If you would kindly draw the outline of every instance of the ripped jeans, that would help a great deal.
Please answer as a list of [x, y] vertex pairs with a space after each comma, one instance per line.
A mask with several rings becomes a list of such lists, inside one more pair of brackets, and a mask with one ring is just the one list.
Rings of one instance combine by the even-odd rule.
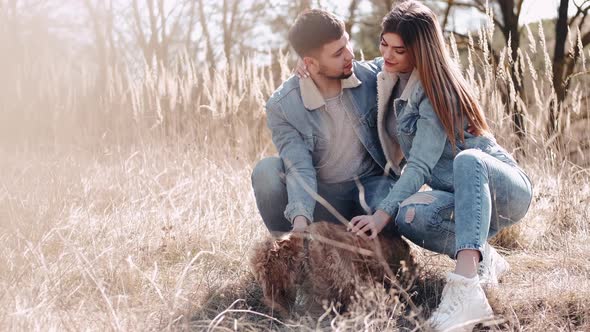
[[455, 194], [438, 190], [418, 192], [402, 202], [395, 220], [398, 232], [419, 246], [435, 252], [445, 254], [454, 259], [459, 250], [470, 249], [482, 251], [487, 240], [497, 234], [500, 230], [521, 220], [528, 210], [532, 199], [532, 185], [529, 179], [520, 168], [497, 159], [483, 152], [476, 150], [467, 150], [458, 154], [453, 163]]

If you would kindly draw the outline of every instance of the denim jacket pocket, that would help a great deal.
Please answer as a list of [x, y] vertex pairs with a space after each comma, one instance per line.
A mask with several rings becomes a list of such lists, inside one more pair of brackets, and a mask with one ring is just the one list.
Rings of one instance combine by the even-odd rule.
[[495, 158], [507, 164], [512, 166], [517, 167], [518, 165], [513, 156], [502, 147], [498, 145], [496, 145], [489, 154]]
[[407, 135], [405, 136], [411, 135], [411, 136], [415, 135], [417, 128], [417, 121], [419, 118], [419, 114], [416, 112], [406, 113], [401, 115], [398, 119], [398, 131], [400, 135]]
[[328, 142], [326, 138], [321, 137], [317, 135], [313, 135], [311, 136], [306, 136], [305, 141], [312, 155], [313, 164], [316, 169], [322, 168], [327, 161], [328, 147]]
[[486, 136], [474, 136], [466, 139], [464, 143], [459, 141], [458, 146], [460, 150], [473, 149], [477, 149], [489, 154], [490, 154], [497, 145], [494, 139]]

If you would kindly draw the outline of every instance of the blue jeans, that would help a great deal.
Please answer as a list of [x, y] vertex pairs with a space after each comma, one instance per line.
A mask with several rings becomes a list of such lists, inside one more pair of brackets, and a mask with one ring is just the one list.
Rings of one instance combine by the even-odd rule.
[[528, 210], [532, 199], [532, 184], [524, 172], [519, 168], [496, 158], [479, 150], [471, 149], [460, 153], [454, 158], [453, 168], [455, 193], [433, 190], [415, 194], [401, 203], [396, 222], [398, 232], [413, 242], [427, 249], [455, 258], [459, 250], [470, 249], [482, 251], [488, 238], [493, 237], [503, 228], [511, 225], [522, 219]]
[[[289, 232], [292, 227], [291, 222], [285, 218], [284, 213], [288, 200], [283, 161], [278, 157], [268, 157], [258, 162], [252, 173], [252, 184], [258, 209], [267, 228], [272, 233], [278, 233]], [[389, 192], [396, 180], [386, 176], [378, 176], [370, 176], [359, 179], [364, 191], [364, 199], [360, 194], [359, 186], [353, 181], [329, 184], [318, 182], [317, 193], [326, 200], [341, 214], [348, 220], [357, 215], [374, 213], [376, 207]], [[318, 202], [314, 210], [314, 221], [324, 221], [339, 223], [337, 218]], [[394, 225], [390, 222], [391, 226], [384, 231], [393, 231]]]

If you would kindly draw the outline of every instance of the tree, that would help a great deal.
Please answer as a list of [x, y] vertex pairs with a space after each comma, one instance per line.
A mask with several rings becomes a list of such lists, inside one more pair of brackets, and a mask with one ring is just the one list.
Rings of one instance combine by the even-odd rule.
[[[571, 84], [571, 78], [579, 59], [582, 55], [583, 50], [590, 42], [590, 31], [584, 33], [587, 15], [590, 10], [590, 0], [583, 0], [578, 4], [574, 2], [577, 8], [577, 13], [571, 18], [568, 19], [569, 0], [560, 0], [555, 29], [555, 43], [553, 63], [553, 87], [555, 91], [555, 100], [552, 101], [549, 113], [547, 131], [550, 136], [560, 133], [562, 128], [559, 123], [561, 118], [566, 115], [567, 109], [563, 107], [567, 92]], [[568, 35], [573, 29], [576, 33], [574, 45], [570, 45], [570, 52], [566, 55], [566, 44], [568, 40]]]
[[379, 38], [381, 30], [381, 23], [384, 16], [394, 7], [394, 1], [382, 0], [370, 0], [370, 11], [359, 23], [358, 33], [354, 36], [359, 48], [362, 49], [363, 53], [366, 58], [371, 59], [380, 56], [379, 47]]
[[99, 95], [106, 87], [108, 69], [115, 66], [117, 61], [117, 48], [115, 44], [114, 31], [114, 21], [115, 17], [112, 0], [107, 2], [101, 1], [84, 0], [84, 5], [91, 19], [92, 25], [92, 29], [94, 32], [94, 45], [96, 48], [98, 67], [98, 79], [97, 86]]
[[348, 10], [348, 17], [345, 22], [346, 30], [349, 36], [351, 36], [353, 27], [355, 25], [359, 2], [361, 2], [358, 0], [352, 0], [349, 5]]
[[[522, 28], [519, 24], [519, 19], [522, 12], [522, 7], [525, 0], [491, 0], [489, 4], [491, 8], [487, 8], [485, 0], [460, 1], [456, 0], [438, 0], [438, 2], [445, 2], [447, 5], [443, 22], [443, 28], [447, 25], [450, 12], [452, 6], [468, 8], [475, 8], [485, 14], [490, 10], [497, 14], [493, 16], [495, 26], [500, 30], [507, 46], [509, 47], [509, 62], [513, 64], [510, 68], [510, 82], [520, 99], [526, 99], [523, 81], [523, 68], [517, 65], [519, 62], [520, 33]], [[506, 112], [511, 115], [513, 125], [513, 129], [519, 140], [516, 144], [520, 144], [526, 136], [526, 129], [524, 115], [524, 111], [520, 102], [506, 96], [505, 99], [507, 107]], [[497, 56], [493, 52], [492, 56], [497, 59]], [[511, 91], [508, 87], [505, 91]]]
[[144, 1], [147, 8], [140, 7], [138, 0], [132, 0], [132, 19], [135, 39], [141, 50], [145, 61], [151, 69], [156, 69], [160, 64], [168, 66], [170, 49], [175, 40], [182, 40], [178, 36], [182, 34], [182, 24], [188, 2], [184, 1], [176, 2], [169, 11], [166, 11], [165, 0], [146, 0]]
[[212, 44], [204, 8], [202, 0], [198, 0], [199, 21], [201, 26], [203, 36], [206, 46], [206, 61], [208, 65], [209, 74], [210, 78], [213, 74], [213, 70], [215, 69], [216, 63], [214, 54], [214, 50]]

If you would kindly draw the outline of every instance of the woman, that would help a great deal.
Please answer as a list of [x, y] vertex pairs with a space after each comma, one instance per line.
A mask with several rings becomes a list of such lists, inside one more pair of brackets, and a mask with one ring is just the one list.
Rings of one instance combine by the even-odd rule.
[[[454, 257], [456, 261], [455, 271], [449, 273], [439, 306], [428, 322], [435, 330], [460, 329], [471, 330], [477, 321], [493, 316], [492, 310], [480, 284], [478, 274], [479, 263], [486, 254], [490, 255], [490, 249], [485, 250], [487, 238], [501, 229], [522, 219], [528, 210], [532, 197], [532, 186], [530, 180], [506, 151], [498, 145], [491, 134], [482, 110], [478, 104], [473, 92], [450, 57], [436, 16], [430, 9], [416, 1], [406, 1], [396, 6], [383, 20], [380, 50], [384, 59], [383, 72], [378, 76], [379, 104], [378, 122], [380, 138], [389, 162], [398, 166], [398, 160], [390, 153], [398, 143], [407, 161], [404, 172], [374, 214], [354, 217], [351, 222], [353, 233], [374, 238], [398, 213], [403, 202], [418, 191], [425, 183], [435, 190], [431, 193], [454, 192], [454, 220], [439, 221], [455, 235]], [[399, 216], [396, 220], [399, 231], [416, 243], [432, 241], [431, 237], [449, 235], [433, 232], [417, 222], [405, 222]], [[497, 269], [506, 269], [508, 264], [493, 251], [502, 266]]]

